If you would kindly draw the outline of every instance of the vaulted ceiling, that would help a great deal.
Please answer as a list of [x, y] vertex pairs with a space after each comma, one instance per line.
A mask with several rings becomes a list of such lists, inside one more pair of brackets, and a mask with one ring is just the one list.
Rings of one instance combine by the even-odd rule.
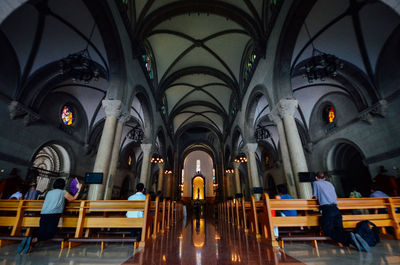
[[[200, 127], [203, 123], [223, 136], [233, 117], [247, 85], [243, 77], [251, 53], [264, 54], [265, 50], [265, 32], [264, 19], [266, 7], [271, 1], [256, 0], [224, 1], [207, 0], [199, 1], [190, 1], [158, 0], [154, 1], [138, 0], [134, 2], [132, 18], [134, 26], [134, 37], [142, 49], [151, 57], [152, 71], [150, 83], [153, 87], [159, 106], [164, 113], [166, 121], [170, 124], [171, 133], [175, 133], [182, 128]], [[255, 68], [257, 59], [251, 67]]]

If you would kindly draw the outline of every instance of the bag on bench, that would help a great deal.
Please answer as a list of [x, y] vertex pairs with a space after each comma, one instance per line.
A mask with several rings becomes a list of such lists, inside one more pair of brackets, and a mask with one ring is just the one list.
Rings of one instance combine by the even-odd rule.
[[[378, 243], [380, 242], [379, 231], [375, 224], [367, 220], [357, 223], [357, 224], [354, 232], [357, 233], [367, 242], [369, 246], [374, 246]], [[370, 224], [372, 226], [372, 230], [370, 226]]]

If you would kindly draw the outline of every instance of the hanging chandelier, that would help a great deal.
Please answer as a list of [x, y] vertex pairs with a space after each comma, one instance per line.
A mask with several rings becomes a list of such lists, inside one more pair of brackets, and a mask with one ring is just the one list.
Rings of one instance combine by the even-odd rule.
[[60, 74], [65, 75], [69, 75], [72, 79], [73, 82], [80, 81], [86, 84], [90, 82], [93, 78], [96, 82], [100, 75], [100, 71], [96, 65], [91, 59], [90, 55], [87, 48], [76, 53], [71, 54], [64, 58], [59, 61], [60, 70]]
[[140, 127], [138, 126], [134, 128], [127, 134], [127, 137], [133, 141], [133, 142], [137, 143], [141, 143], [142, 139], [143, 141], [143, 136], [144, 134]]
[[71, 54], [64, 58], [59, 61], [60, 73], [62, 75], [69, 75], [72, 79], [73, 82], [79, 81], [83, 82], [87, 85], [93, 78], [96, 82], [100, 75], [100, 70], [97, 64], [92, 60], [88, 49], [90, 41], [93, 35], [96, 24], [94, 24], [91, 31], [90, 36], [87, 40], [86, 47], [82, 50], [78, 52]]
[[241, 154], [237, 156], [234, 160], [234, 162], [241, 163], [246, 163], [248, 161], [246, 156], [244, 155], [246, 154], [241, 153]]
[[154, 154], [153, 157], [152, 157], [150, 162], [153, 163], [164, 163], [164, 160], [161, 155], [157, 154]]
[[258, 141], [272, 137], [271, 136], [269, 130], [265, 128], [267, 126], [262, 126], [258, 125], [255, 131], [254, 136], [256, 139]]
[[234, 170], [232, 169], [226, 169], [225, 172], [226, 174], [230, 174], [234, 173]]
[[336, 78], [338, 69], [343, 69], [344, 63], [339, 58], [334, 55], [325, 53], [317, 49], [313, 48], [312, 56], [308, 62], [304, 65], [305, 72], [303, 77], [307, 79], [309, 83], [313, 83], [316, 79], [317, 80], [325, 81], [326, 78]]

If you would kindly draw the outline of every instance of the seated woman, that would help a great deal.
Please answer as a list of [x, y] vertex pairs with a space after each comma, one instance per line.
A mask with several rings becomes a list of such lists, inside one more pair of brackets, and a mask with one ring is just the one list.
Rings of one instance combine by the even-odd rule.
[[82, 185], [78, 183], [78, 192], [74, 195], [72, 195], [64, 189], [65, 185], [65, 179], [59, 178], [54, 182], [53, 186], [53, 190], [49, 191], [46, 196], [42, 207], [39, 228], [39, 230], [35, 232], [33, 237], [26, 237], [20, 244], [17, 249], [17, 253], [21, 253], [24, 249], [24, 253], [28, 253], [32, 247], [32, 243], [35, 243], [39, 241], [45, 241], [53, 238], [56, 232], [59, 220], [63, 212], [65, 203], [65, 199], [72, 201], [76, 199], [79, 195]]

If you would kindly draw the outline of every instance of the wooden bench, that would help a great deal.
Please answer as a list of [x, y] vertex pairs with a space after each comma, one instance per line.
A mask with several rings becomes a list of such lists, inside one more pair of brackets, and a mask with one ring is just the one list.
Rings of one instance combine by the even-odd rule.
[[[323, 236], [319, 233], [321, 225], [320, 222], [320, 207], [316, 199], [270, 199], [265, 193], [261, 201], [255, 201], [253, 196], [250, 202], [236, 200], [234, 208], [234, 215], [238, 221], [236, 221], [236, 227], [241, 228], [254, 234], [258, 238], [262, 237], [272, 246], [284, 246], [283, 242], [286, 240], [299, 241], [312, 241], [314, 247], [318, 247], [317, 240], [330, 240], [329, 237]], [[369, 220], [379, 227], [385, 232], [385, 227], [393, 227], [396, 239], [400, 239], [400, 213], [395, 211], [400, 209], [400, 197], [394, 197], [392, 198], [361, 198], [357, 199], [343, 198], [338, 198], [338, 208], [342, 212], [344, 228], [350, 230], [355, 228], [357, 223], [363, 220]], [[283, 228], [295, 228], [295, 233], [299, 232], [300, 236], [282, 236], [277, 239], [274, 234], [274, 227]], [[229, 210], [228, 203], [220, 203], [219, 210], [220, 219], [232, 222], [232, 214]], [[371, 214], [353, 215], [351, 211], [356, 209], [387, 209], [387, 214]], [[292, 217], [272, 216], [271, 210], [279, 211], [286, 210], [297, 210], [300, 215]], [[312, 235], [306, 235], [307, 232], [312, 232]]]

